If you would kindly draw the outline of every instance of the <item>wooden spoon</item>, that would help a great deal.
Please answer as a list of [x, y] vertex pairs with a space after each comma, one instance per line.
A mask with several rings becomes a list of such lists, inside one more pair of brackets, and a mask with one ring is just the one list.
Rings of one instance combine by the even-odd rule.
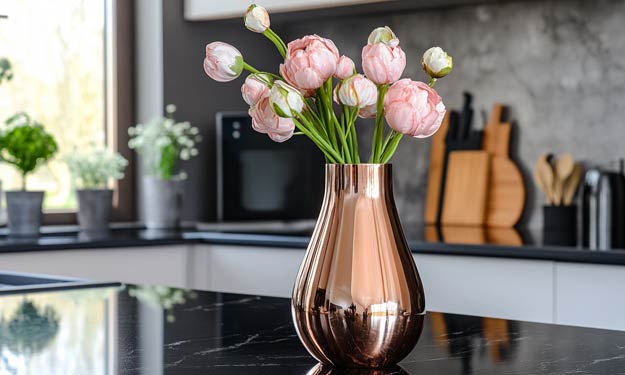
[[564, 188], [563, 199], [563, 205], [567, 206], [571, 205], [576, 192], [583, 173], [582, 167], [579, 163], [574, 165], [573, 170], [567, 180]]
[[562, 203], [564, 192], [564, 186], [568, 178], [572, 172], [575, 165], [574, 159], [570, 153], [564, 153], [560, 158], [555, 161], [554, 166], [554, 201], [555, 205], [561, 205]]
[[542, 189], [546, 196], [546, 201], [549, 205], [553, 204], [553, 186], [554, 176], [553, 169], [551, 165], [548, 160], [548, 154], [543, 154], [538, 158], [535, 169], [534, 174], [537, 185]]

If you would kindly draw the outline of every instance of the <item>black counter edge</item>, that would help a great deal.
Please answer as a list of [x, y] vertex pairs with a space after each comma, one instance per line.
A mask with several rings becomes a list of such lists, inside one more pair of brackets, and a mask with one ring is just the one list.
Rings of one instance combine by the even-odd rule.
[[[141, 239], [116, 239], [61, 243], [48, 243], [8, 244], [0, 246], [0, 253], [32, 252], [62, 250], [89, 250], [94, 249], [160, 246], [173, 245], [196, 244], [267, 247], [289, 249], [305, 249], [308, 245], [310, 238], [305, 236], [294, 236], [263, 234], [245, 234], [202, 232], [182, 233], [182, 237], [154, 239], [145, 238]], [[577, 248], [524, 246], [520, 247], [493, 245], [476, 245], [452, 244], [418, 241], [409, 241], [411, 251], [416, 254], [448, 255], [519, 259], [607, 265], [625, 265], [625, 250], [594, 251]]]

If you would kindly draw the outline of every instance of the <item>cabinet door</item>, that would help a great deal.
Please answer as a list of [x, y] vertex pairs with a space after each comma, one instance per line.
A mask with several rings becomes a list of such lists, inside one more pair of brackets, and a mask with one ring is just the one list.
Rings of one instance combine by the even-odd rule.
[[187, 246], [164, 246], [160, 247], [113, 248], [101, 249], [48, 251], [0, 254], [0, 270], [35, 273], [62, 276], [67, 276], [99, 281], [117, 281], [126, 283], [160, 285], [186, 288], [188, 275], [187, 268]]
[[515, 259], [423, 254], [413, 254], [424, 285], [427, 310], [454, 313], [549, 323], [553, 322], [553, 262]]
[[612, 329], [625, 330], [625, 266], [565, 263], [556, 263], [556, 322], [562, 324]]
[[206, 259], [208, 270], [206, 289], [217, 291], [281, 297], [290, 298], [295, 279], [305, 252], [303, 249], [282, 249], [258, 247], [223, 246], [219, 245], [211, 246], [205, 245], [205, 250], [209, 253]]
[[[186, 20], [194, 21], [205, 20], [211, 20], [242, 17], [245, 10], [252, 2], [247, 0], [209, 1], [205, 0], [185, 0], [184, 5], [184, 16]], [[307, 10], [368, 3], [380, 2], [386, 0], [265, 0], [261, 4], [273, 13]]]

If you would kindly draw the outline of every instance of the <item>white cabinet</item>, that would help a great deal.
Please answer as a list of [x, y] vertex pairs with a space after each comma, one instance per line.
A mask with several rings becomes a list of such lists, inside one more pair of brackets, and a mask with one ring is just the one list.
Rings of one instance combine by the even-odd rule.
[[201, 250], [206, 252], [207, 272], [206, 285], [204, 289], [227, 292], [283, 297], [290, 298], [299, 267], [305, 253], [304, 249], [280, 249], [256, 247], [222, 246], [201, 246]]
[[[184, 5], [184, 16], [186, 20], [196, 21], [203, 20], [211, 20], [242, 17], [245, 10], [252, 2], [248, 0], [234, 0], [222, 1], [200, 0], [185, 0]], [[382, 2], [387, 0], [265, 0], [261, 4], [273, 13], [318, 9], [323, 8], [370, 3]]]
[[[427, 310], [444, 312], [540, 322], [625, 330], [625, 266], [565, 263], [548, 261], [416, 253], [414, 257], [424, 285]], [[292, 249], [242, 246], [194, 244], [170, 246], [27, 252], [0, 254], [0, 270], [26, 272], [75, 277], [103, 281], [118, 281], [137, 284], [148, 284], [289, 298], [305, 250]]]
[[522, 320], [549, 323], [553, 322], [553, 262], [515, 259], [423, 254], [414, 254], [415, 261], [423, 282], [426, 295], [426, 307], [428, 311], [435, 311]]
[[0, 254], [0, 270], [36, 273], [61, 276], [68, 276], [100, 281], [117, 281], [127, 283], [161, 285], [180, 287], [186, 287], [188, 283], [188, 268], [187, 251], [189, 246], [177, 246], [92, 249], [8, 253]]
[[562, 263], [558, 263], [556, 267], [556, 323], [560, 324], [625, 330], [625, 266], [620, 266]]

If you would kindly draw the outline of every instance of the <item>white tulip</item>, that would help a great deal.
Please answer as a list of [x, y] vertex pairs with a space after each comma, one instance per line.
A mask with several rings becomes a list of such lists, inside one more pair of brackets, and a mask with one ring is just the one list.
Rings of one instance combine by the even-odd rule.
[[304, 99], [301, 93], [295, 88], [282, 81], [276, 80], [270, 92], [269, 100], [271, 107], [278, 116], [286, 118], [290, 118], [295, 116], [295, 114], [303, 112], [304, 106]]
[[447, 54], [442, 48], [438, 47], [432, 47], [423, 54], [421, 63], [423, 68], [430, 77], [435, 78], [441, 78], [449, 74], [453, 68], [453, 64], [452, 57]]
[[383, 43], [392, 46], [396, 46], [399, 42], [399, 41], [393, 31], [387, 26], [379, 27], [373, 30], [370, 34], [368, 38], [368, 44], [373, 45], [377, 43]]
[[259, 5], [253, 4], [248, 7], [244, 17], [245, 26], [251, 31], [258, 33], [262, 33], [270, 27], [270, 20], [269, 15], [266, 9]]
[[378, 94], [376, 85], [371, 81], [360, 74], [356, 74], [340, 83], [337, 94], [339, 102], [347, 106], [354, 107], [363, 108], [376, 103]]

